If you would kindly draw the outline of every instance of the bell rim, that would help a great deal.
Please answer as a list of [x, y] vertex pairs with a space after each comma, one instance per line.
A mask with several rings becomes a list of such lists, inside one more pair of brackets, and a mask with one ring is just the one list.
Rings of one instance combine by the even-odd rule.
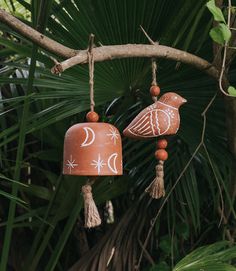
[[111, 174], [111, 172], [107, 173], [97, 174], [96, 173], [92, 174], [87, 172], [76, 173], [78, 174], [74, 173], [72, 174], [70, 173], [65, 173], [63, 170], [63, 175], [78, 176], [88, 176], [86, 177], [92, 176], [96, 176], [100, 177], [105, 176], [122, 176], [123, 174], [123, 169], [122, 172], [120, 172], [116, 174]]

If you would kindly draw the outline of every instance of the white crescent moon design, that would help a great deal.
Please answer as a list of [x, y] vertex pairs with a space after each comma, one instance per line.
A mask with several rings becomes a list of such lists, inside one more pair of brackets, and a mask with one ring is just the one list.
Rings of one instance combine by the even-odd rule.
[[95, 138], [95, 134], [93, 130], [89, 127], [83, 127], [84, 130], [86, 134], [85, 140], [84, 141], [81, 145], [81, 147], [85, 147], [90, 145], [94, 142]]
[[118, 172], [116, 166], [116, 160], [118, 156], [118, 155], [117, 153], [113, 153], [108, 159], [107, 164], [109, 168], [113, 173], [117, 174]]

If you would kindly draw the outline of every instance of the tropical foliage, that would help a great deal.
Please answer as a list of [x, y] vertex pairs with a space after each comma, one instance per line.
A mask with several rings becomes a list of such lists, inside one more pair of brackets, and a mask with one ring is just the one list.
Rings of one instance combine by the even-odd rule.
[[[123, 137], [124, 175], [119, 177], [102, 177], [94, 184], [94, 197], [104, 221], [101, 227], [91, 230], [83, 229], [81, 186], [87, 181], [84, 177], [63, 176], [61, 172], [64, 133], [72, 124], [85, 121], [85, 116], [89, 108], [88, 66], [84, 65], [73, 67], [59, 76], [51, 75], [50, 68], [55, 64], [50, 57], [61, 59], [43, 50], [3, 24], [0, 24], [1, 33], [0, 42], [1, 73], [0, 156], [1, 169], [0, 182], [1, 202], [0, 206], [1, 228], [0, 234], [2, 247], [1, 270], [95, 270], [133, 270], [137, 263], [154, 216], [160, 211], [142, 259], [140, 270], [235, 270], [236, 249], [232, 242], [235, 236], [235, 214], [231, 178], [232, 158], [227, 146], [225, 111], [222, 95], [217, 95], [206, 114], [206, 124], [201, 114], [217, 91], [217, 83], [203, 73], [183, 64], [159, 59], [157, 77], [162, 93], [175, 90], [189, 101], [181, 110], [181, 127], [178, 135], [170, 138], [168, 148], [169, 158], [165, 165], [165, 178], [168, 200], [151, 200], [143, 191], [154, 178], [155, 160], [153, 154], [155, 150], [155, 140], [145, 141], [134, 141]], [[149, 43], [139, 28], [141, 24], [154, 41], [196, 54], [212, 62], [214, 58], [209, 32], [212, 27], [213, 18], [207, 9], [205, 0], [193, 1], [155, 0], [150, 2], [138, 0], [127, 1], [123, 0], [66, 0], [30, 1], [6, 1], [9, 10], [19, 17], [25, 22], [68, 47], [79, 49], [87, 49], [89, 33], [95, 33], [96, 46], [131, 43]], [[138, 112], [152, 102], [149, 93], [151, 78], [150, 59], [135, 58], [104, 62], [95, 64], [95, 93], [96, 111], [101, 115], [101, 121], [113, 123], [121, 132]], [[113, 204], [115, 222], [109, 225], [106, 204], [110, 200]], [[184, 173], [177, 183], [178, 178], [201, 141], [203, 143]], [[230, 82], [235, 85], [236, 71], [234, 61], [229, 71]], [[230, 243], [223, 241], [230, 238]]]

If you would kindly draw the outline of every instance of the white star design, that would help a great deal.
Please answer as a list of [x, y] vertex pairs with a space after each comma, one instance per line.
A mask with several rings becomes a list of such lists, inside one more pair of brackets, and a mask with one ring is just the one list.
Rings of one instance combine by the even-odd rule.
[[70, 174], [71, 174], [71, 170], [78, 166], [79, 165], [75, 163], [75, 158], [74, 161], [71, 154], [70, 156], [70, 160], [67, 160], [68, 163], [66, 164], [69, 170], [70, 170]]
[[98, 154], [98, 159], [97, 160], [93, 160], [91, 164], [92, 165], [96, 166], [94, 167], [97, 168], [98, 172], [98, 173], [100, 176], [101, 168], [103, 168], [103, 166], [107, 164], [102, 160], [101, 159], [100, 154]]
[[119, 137], [119, 135], [116, 130], [116, 129], [111, 126], [110, 127], [110, 131], [109, 129], [110, 133], [106, 134], [106, 135], [111, 137], [111, 141], [112, 139], [113, 141], [116, 146], [116, 141]]

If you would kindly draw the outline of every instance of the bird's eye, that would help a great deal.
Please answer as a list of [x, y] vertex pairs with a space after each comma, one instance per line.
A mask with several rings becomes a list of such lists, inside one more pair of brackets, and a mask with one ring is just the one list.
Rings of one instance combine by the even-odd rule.
[[177, 97], [177, 96], [175, 96], [174, 98], [176, 101]]

